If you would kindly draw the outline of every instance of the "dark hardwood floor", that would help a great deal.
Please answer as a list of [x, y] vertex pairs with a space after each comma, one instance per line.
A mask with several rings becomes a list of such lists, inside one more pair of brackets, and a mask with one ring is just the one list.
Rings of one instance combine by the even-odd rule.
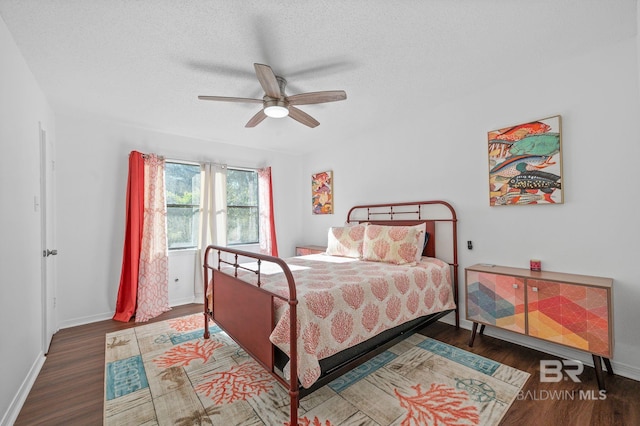
[[[640, 382], [617, 376], [606, 376], [607, 393], [605, 399], [600, 400], [593, 368], [585, 367], [585, 371], [580, 377], [583, 383], [574, 383], [570, 380], [557, 383], [540, 383], [539, 363], [541, 359], [556, 359], [550, 355], [483, 335], [477, 336], [473, 349], [466, 346], [471, 332], [441, 323], [437, 323], [422, 331], [425, 335], [530, 373], [530, 377], [519, 399], [515, 401], [503, 420], [501, 425], [561, 425], [565, 426], [604, 425], [640, 425]], [[98, 425], [102, 423], [103, 405], [105, 333], [136, 326], [134, 322], [124, 323], [109, 320], [61, 330], [54, 336], [49, 353], [42, 369], [14, 425]], [[201, 312], [203, 305], [191, 304], [177, 307], [150, 322], [158, 321]]]

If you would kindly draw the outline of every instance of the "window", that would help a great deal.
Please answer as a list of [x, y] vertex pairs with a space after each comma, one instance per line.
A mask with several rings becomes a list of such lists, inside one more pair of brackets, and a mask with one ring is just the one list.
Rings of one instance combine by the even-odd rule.
[[165, 165], [165, 178], [167, 213], [167, 237], [169, 250], [192, 248], [197, 248], [200, 217], [200, 165], [195, 164], [171, 162], [167, 161]]
[[257, 172], [252, 170], [232, 169], [227, 169], [227, 240], [229, 245], [238, 244], [255, 244], [259, 242], [259, 219], [258, 196], [258, 176]]
[[[167, 208], [167, 236], [169, 250], [196, 248], [198, 243], [200, 219], [201, 168], [199, 164], [174, 162], [166, 161], [165, 168], [166, 202]], [[254, 244], [259, 243], [258, 175], [256, 171], [239, 169], [227, 169], [227, 245]]]

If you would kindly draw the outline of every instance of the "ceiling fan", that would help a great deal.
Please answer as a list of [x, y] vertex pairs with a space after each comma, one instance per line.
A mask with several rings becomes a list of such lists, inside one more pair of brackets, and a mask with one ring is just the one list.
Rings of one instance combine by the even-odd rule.
[[313, 128], [321, 124], [315, 119], [295, 106], [300, 105], [315, 104], [346, 100], [346, 92], [342, 90], [311, 92], [288, 96], [285, 94], [286, 80], [282, 77], [276, 76], [270, 66], [262, 64], [255, 63], [254, 66], [257, 77], [265, 93], [263, 99], [214, 96], [198, 96], [198, 99], [203, 100], [230, 102], [262, 103], [264, 107], [248, 121], [245, 127], [254, 127], [263, 121], [266, 117], [279, 118], [288, 116], [309, 127]]

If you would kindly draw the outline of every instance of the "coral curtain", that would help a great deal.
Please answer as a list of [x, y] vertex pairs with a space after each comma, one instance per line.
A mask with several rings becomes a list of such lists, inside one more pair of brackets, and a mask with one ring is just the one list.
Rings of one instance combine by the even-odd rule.
[[260, 253], [271, 255], [277, 257], [278, 255], [273, 208], [273, 197], [271, 173], [271, 166], [258, 170], [259, 190], [259, 210]]
[[166, 211], [164, 173], [165, 165], [164, 159], [153, 154], [145, 156], [145, 177], [144, 220], [142, 240], [140, 254], [140, 261], [138, 281], [138, 300], [135, 318], [136, 322], [145, 322], [171, 309], [169, 305], [168, 288], [168, 247], [166, 229], [167, 215]]
[[126, 214], [126, 226], [121, 275], [115, 313], [113, 319], [119, 321], [127, 322], [134, 316], [136, 308], [140, 252], [142, 237], [144, 210], [144, 157], [140, 152], [132, 151], [129, 156], [129, 167], [127, 189]]
[[201, 213], [200, 222], [200, 233], [198, 247], [199, 252], [196, 258], [197, 266], [201, 273], [196, 273], [196, 289], [203, 291], [204, 255], [207, 246], [211, 244], [226, 246], [227, 242], [226, 190], [227, 170], [227, 166], [208, 163], [204, 163], [201, 168], [201, 198], [200, 209]]

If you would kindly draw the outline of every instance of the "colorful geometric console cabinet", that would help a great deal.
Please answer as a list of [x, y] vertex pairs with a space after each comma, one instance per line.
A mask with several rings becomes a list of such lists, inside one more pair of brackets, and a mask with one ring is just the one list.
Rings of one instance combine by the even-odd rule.
[[608, 278], [543, 271], [536, 272], [525, 269], [482, 264], [466, 267], [466, 318], [474, 323], [469, 345], [473, 346], [478, 324], [481, 324], [480, 335], [486, 324], [582, 350], [592, 354], [599, 388], [605, 390], [602, 361], [610, 375], [614, 374], [610, 363], [613, 353], [613, 332], [612, 279]]

